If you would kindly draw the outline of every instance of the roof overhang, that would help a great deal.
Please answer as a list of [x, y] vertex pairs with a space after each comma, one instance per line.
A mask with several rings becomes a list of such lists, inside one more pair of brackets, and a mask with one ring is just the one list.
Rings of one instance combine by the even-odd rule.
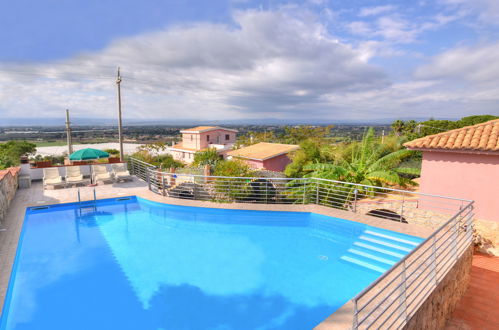
[[298, 148], [292, 150], [286, 151], [263, 158], [256, 158], [245, 156], [234, 154], [233, 155], [230, 151], [228, 154], [230, 156], [238, 158], [253, 160], [259, 161], [263, 161], [277, 157], [283, 155], [287, 154], [291, 152], [300, 149]]
[[200, 130], [181, 130], [180, 133], [184, 133], [186, 134], [193, 133], [197, 134], [211, 131], [216, 130], [220, 130], [229, 131], [237, 133], [238, 131], [238, 130], [221, 127], [214, 127], [212, 128], [208, 128]]
[[488, 155], [495, 156], [499, 156], [499, 150], [498, 152], [492, 151], [476, 150], [470, 149], [448, 149], [426, 148], [420, 148], [406, 147], [407, 149], [425, 152], [439, 152], [450, 153], [469, 154]]

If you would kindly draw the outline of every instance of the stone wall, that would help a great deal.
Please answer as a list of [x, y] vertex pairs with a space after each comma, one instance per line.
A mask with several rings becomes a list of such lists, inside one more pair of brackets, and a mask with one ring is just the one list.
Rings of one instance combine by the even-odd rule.
[[450, 317], [455, 308], [464, 294], [469, 284], [473, 252], [473, 248], [471, 245], [464, 253], [454, 266], [448, 273], [426, 300], [413, 317], [408, 322], [404, 329], [416, 330], [425, 329], [443, 329], [447, 321]]
[[492, 221], [480, 220], [474, 219], [474, 242], [479, 252], [485, 253], [490, 255], [499, 256], [499, 222]]
[[0, 171], [0, 224], [1, 224], [7, 212], [8, 207], [15, 194], [18, 187], [18, 177], [20, 168], [16, 167]]
[[[436, 229], [446, 221], [450, 219], [453, 214], [449, 213], [447, 214], [436, 212], [427, 208], [421, 207], [417, 199], [403, 201], [400, 199], [386, 199], [377, 198], [373, 199], [366, 199], [358, 200], [356, 206], [356, 213], [366, 214], [371, 211], [378, 210], [387, 210], [403, 216], [404, 219], [409, 223], [418, 224], [431, 227]], [[457, 207], [456, 209], [454, 213], [458, 211]]]

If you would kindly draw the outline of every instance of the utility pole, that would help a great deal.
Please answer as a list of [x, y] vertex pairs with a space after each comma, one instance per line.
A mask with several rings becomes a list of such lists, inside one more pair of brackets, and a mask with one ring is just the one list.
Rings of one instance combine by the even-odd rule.
[[385, 134], [385, 130], [383, 128], [382, 132], [381, 143], [384, 143]]
[[123, 161], [124, 159], [123, 146], [122, 123], [121, 99], [121, 94], [120, 85], [121, 83], [120, 68], [118, 67], [116, 83], [117, 85], [117, 91], [118, 111], [118, 129], [120, 156], [120, 161], [124, 162]]
[[73, 152], [72, 141], [72, 137], [70, 124], [69, 115], [69, 111], [70, 110], [66, 109], [66, 126], [67, 140], [68, 154], [68, 158]]

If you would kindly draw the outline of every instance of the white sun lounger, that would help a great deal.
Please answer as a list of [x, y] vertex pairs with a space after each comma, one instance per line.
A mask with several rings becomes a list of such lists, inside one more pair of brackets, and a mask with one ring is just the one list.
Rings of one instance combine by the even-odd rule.
[[111, 172], [108, 171], [106, 166], [104, 165], [92, 165], [92, 171], [93, 183], [97, 183], [99, 181], [106, 182], [113, 181], [113, 177]]
[[43, 189], [44, 189], [48, 186], [53, 186], [53, 187], [57, 186], [61, 186], [65, 184], [61, 177], [59, 173], [59, 169], [57, 167], [53, 167], [51, 168], [44, 168], [43, 171], [44, 176], [43, 177]]
[[115, 179], [118, 181], [124, 181], [133, 180], [133, 179], [130, 173], [123, 164], [113, 164], [112, 167]]
[[83, 183], [88, 182], [88, 179], [84, 179], [81, 170], [80, 166], [70, 166], [66, 167], [66, 178], [65, 176], [66, 185], [75, 185]]

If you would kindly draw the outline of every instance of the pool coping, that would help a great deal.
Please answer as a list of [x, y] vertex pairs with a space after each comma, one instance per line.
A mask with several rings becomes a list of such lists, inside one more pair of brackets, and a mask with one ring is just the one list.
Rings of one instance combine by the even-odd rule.
[[[135, 196], [159, 203], [184, 206], [247, 210], [276, 211], [309, 212], [348, 220], [423, 238], [428, 236], [433, 232], [432, 228], [414, 224], [401, 223], [366, 215], [362, 215], [318, 205], [274, 204], [228, 203], [218, 203], [207, 201], [198, 201], [165, 197], [149, 191], [141, 181], [135, 179], [131, 184], [114, 184], [110, 187], [96, 188], [99, 192], [98, 199], [119, 198]], [[27, 208], [47, 205], [78, 202], [76, 188], [61, 189], [58, 194], [43, 190], [41, 183], [35, 182], [31, 188], [18, 190], [10, 205], [2, 226], [7, 230], [0, 232], [0, 318], [2, 313], [11, 274], [14, 263], [20, 236]], [[334, 329], [347, 329], [352, 327], [351, 318], [353, 309], [349, 301], [342, 307], [317, 326], [316, 328], [321, 330]]]

